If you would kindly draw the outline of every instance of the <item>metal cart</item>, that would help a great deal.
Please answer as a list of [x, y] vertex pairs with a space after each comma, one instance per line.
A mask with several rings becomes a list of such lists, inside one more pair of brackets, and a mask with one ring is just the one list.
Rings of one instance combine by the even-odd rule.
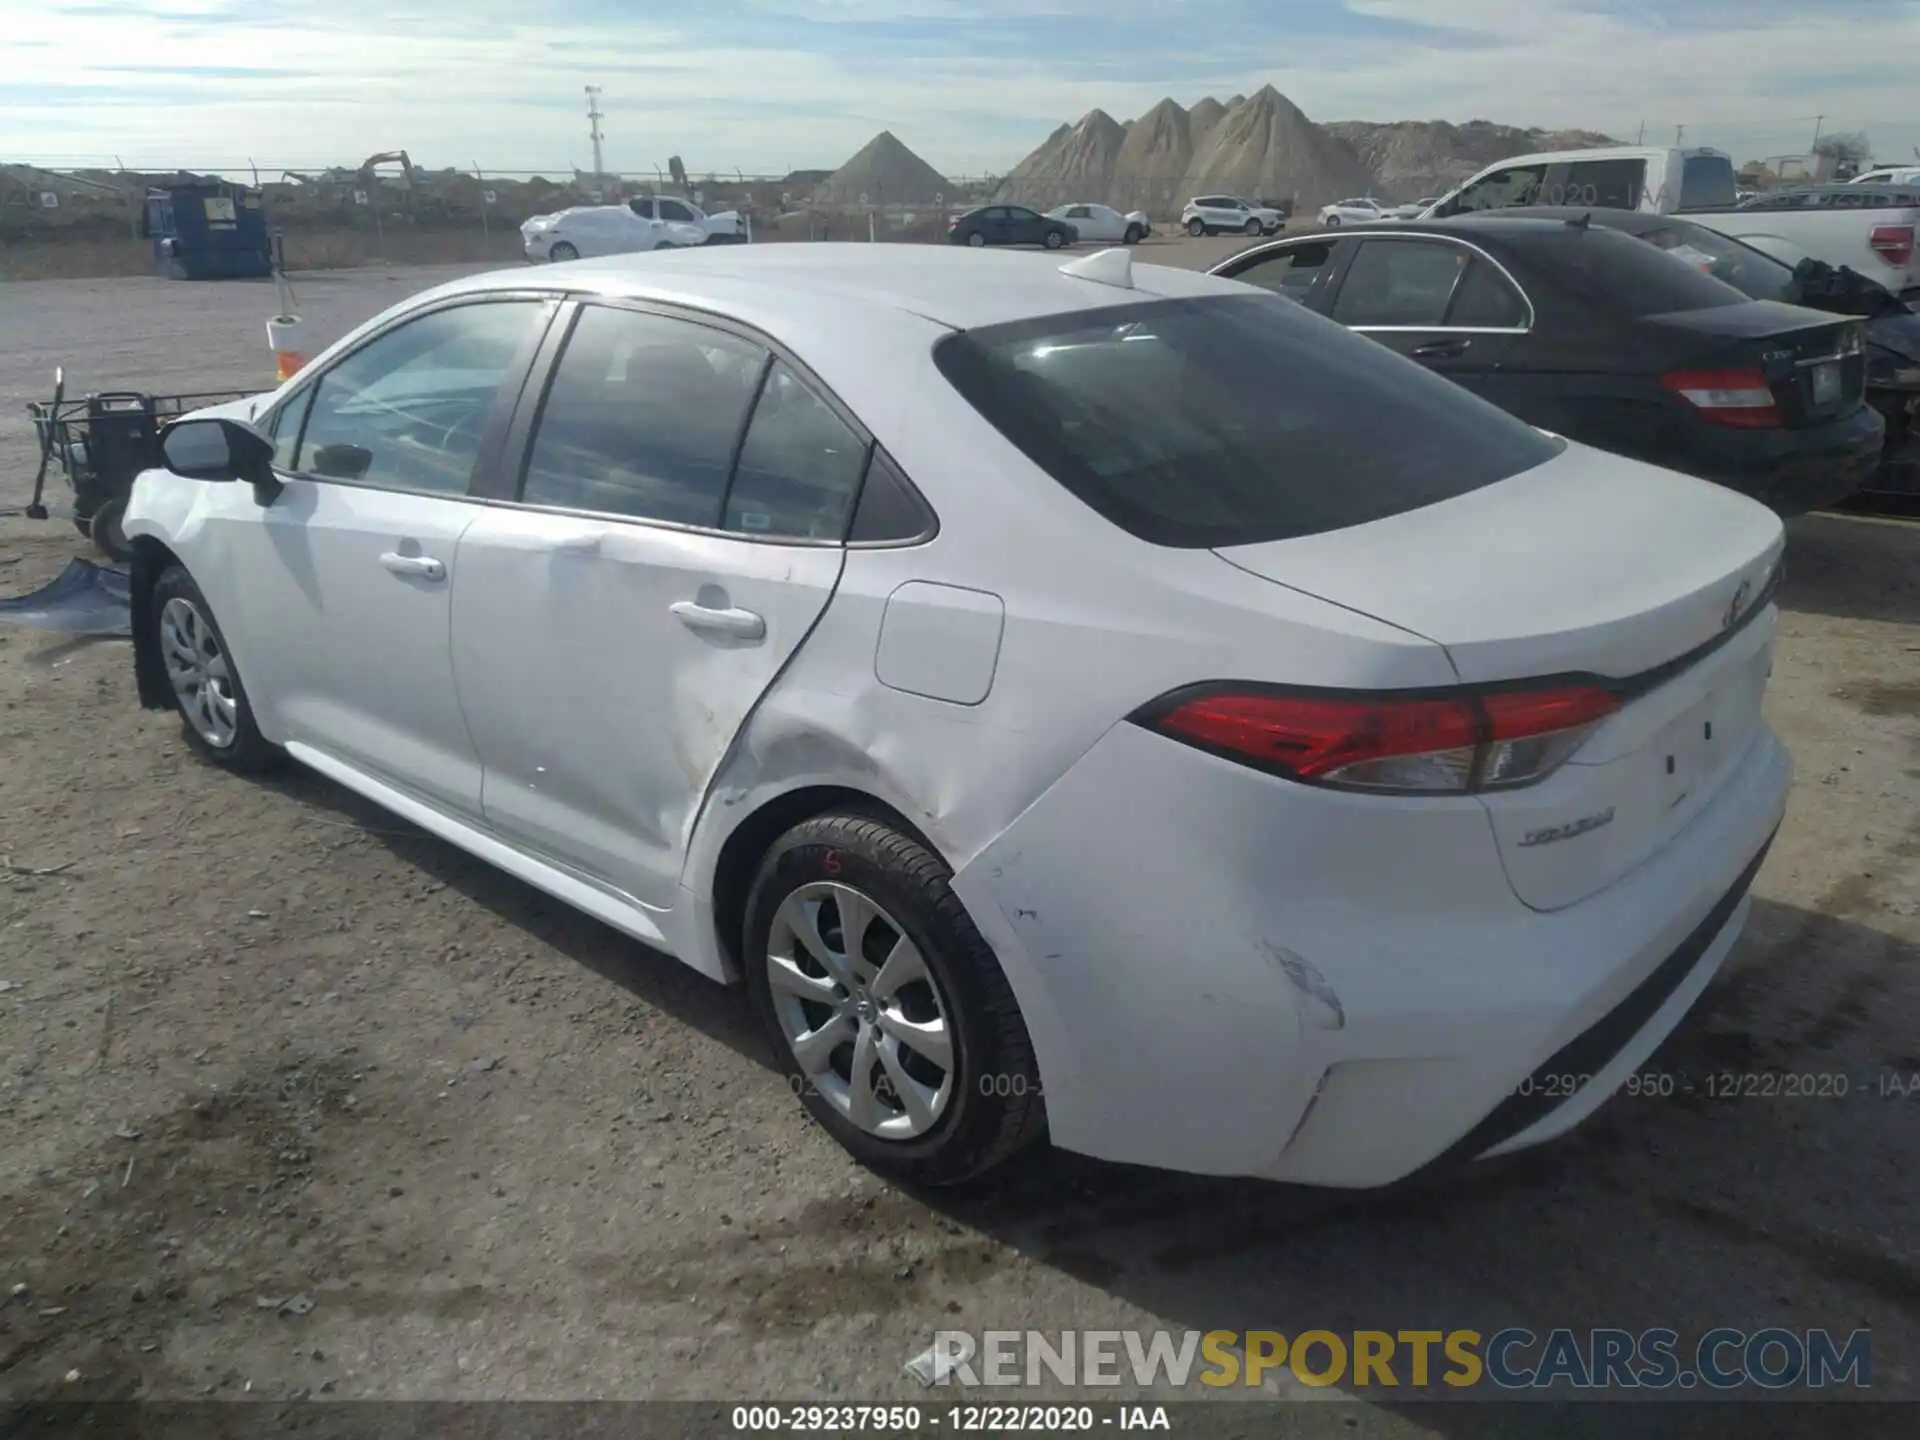
[[139, 472], [162, 464], [158, 441], [160, 430], [169, 420], [204, 407], [241, 398], [255, 392], [242, 390], [161, 395], [127, 391], [91, 393], [81, 399], [66, 399], [64, 368], [56, 370], [53, 398], [29, 403], [28, 408], [41, 455], [26, 515], [39, 520], [49, 516], [42, 497], [47, 474], [55, 460], [73, 492], [72, 518], [77, 529], [109, 557], [125, 563], [132, 555], [121, 523], [132, 484]]

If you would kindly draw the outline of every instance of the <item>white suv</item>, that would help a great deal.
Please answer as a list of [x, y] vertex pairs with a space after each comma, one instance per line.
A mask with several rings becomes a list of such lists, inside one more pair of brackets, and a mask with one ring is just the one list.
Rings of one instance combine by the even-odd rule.
[[1188, 234], [1196, 236], [1226, 232], [1242, 232], [1249, 235], [1276, 234], [1285, 222], [1279, 210], [1258, 206], [1242, 198], [1216, 195], [1191, 199], [1182, 212], [1181, 223]]

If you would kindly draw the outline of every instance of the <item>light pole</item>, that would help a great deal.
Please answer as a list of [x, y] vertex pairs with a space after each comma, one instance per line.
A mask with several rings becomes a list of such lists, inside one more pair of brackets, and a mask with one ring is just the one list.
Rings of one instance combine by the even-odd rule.
[[590, 123], [590, 136], [593, 159], [595, 184], [604, 182], [604, 168], [602, 150], [603, 135], [599, 122], [605, 117], [599, 107], [599, 97], [602, 93], [602, 86], [588, 85], [584, 87], [588, 99], [587, 112]]

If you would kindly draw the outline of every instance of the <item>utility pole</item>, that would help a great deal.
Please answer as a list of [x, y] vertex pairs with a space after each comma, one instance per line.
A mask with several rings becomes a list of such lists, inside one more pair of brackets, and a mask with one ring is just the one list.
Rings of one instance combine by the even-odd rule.
[[1824, 114], [1816, 116], [1816, 122], [1813, 140], [1812, 151], [1816, 153], [1822, 131], [1824, 119]]
[[1676, 126], [1675, 147], [1679, 146], [1684, 136], [1685, 131], [1687, 127], [1684, 124]]
[[1638, 136], [1636, 141], [1636, 145], [1643, 145], [1645, 140], [1646, 123], [1643, 118], [1640, 123]]
[[603, 133], [599, 124], [604, 117], [599, 105], [599, 97], [602, 93], [602, 86], [588, 85], [584, 87], [588, 99], [587, 114], [589, 119], [595, 183], [604, 182], [604, 168], [602, 151]]

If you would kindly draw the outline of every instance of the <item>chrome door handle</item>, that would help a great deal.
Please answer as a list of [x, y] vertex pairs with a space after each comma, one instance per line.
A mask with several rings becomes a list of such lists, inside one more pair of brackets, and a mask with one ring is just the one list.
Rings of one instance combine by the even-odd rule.
[[1460, 358], [1470, 349], [1472, 342], [1467, 339], [1453, 339], [1423, 344], [1410, 351], [1410, 358]]
[[679, 601], [670, 606], [670, 612], [691, 630], [753, 640], [762, 639], [766, 632], [765, 620], [755, 612], [737, 608], [716, 609], [688, 601]]
[[590, 556], [599, 554], [603, 536], [598, 531], [571, 535], [553, 542], [552, 551], [556, 554], [574, 556]]
[[403, 555], [396, 552], [385, 552], [379, 558], [383, 567], [395, 574], [418, 577], [436, 581], [443, 579], [447, 570], [443, 562], [432, 557]]

